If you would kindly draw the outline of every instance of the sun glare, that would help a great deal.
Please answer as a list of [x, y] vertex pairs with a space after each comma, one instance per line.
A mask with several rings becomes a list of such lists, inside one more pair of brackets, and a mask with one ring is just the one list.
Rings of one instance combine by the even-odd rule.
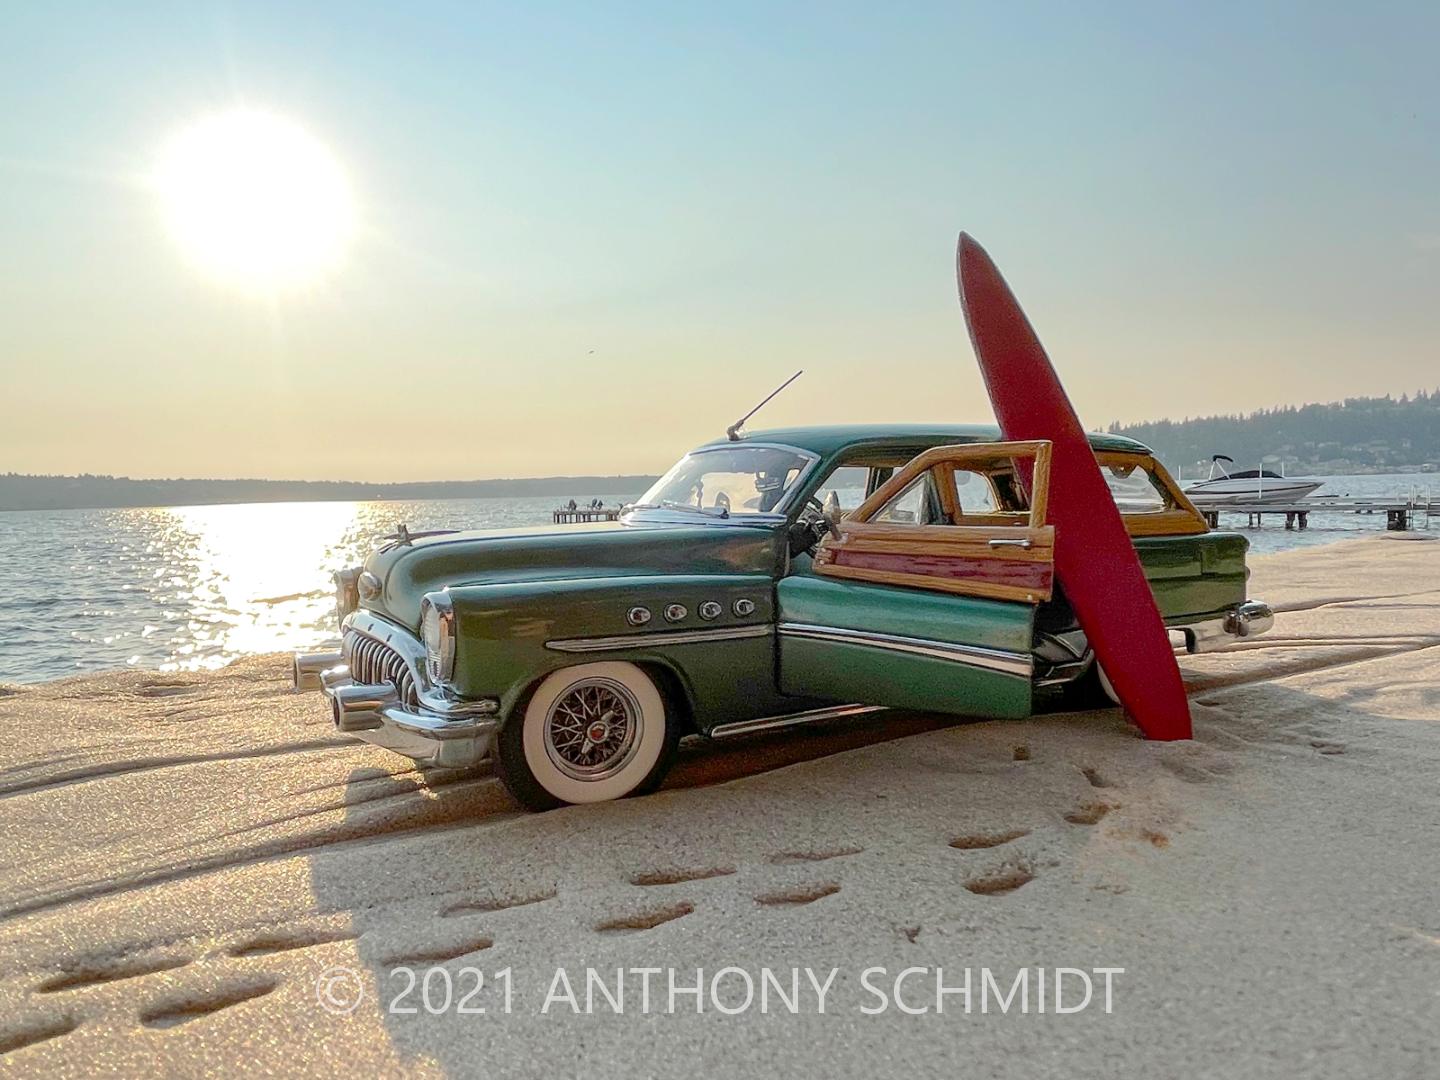
[[174, 136], [163, 148], [154, 179], [168, 229], [188, 258], [198, 267], [236, 286], [268, 292], [302, 287], [333, 271], [343, 258], [354, 229], [355, 209], [350, 187], [340, 165], [326, 147], [297, 124], [271, 113], [239, 108], [204, 120]]

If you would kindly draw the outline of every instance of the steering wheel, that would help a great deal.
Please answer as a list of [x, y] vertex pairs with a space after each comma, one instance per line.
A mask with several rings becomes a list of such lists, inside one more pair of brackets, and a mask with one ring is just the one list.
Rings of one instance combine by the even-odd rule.
[[792, 555], [803, 551], [811, 554], [827, 533], [834, 534], [838, 532], [826, 516], [824, 506], [818, 498], [812, 496], [807, 498], [792, 530]]

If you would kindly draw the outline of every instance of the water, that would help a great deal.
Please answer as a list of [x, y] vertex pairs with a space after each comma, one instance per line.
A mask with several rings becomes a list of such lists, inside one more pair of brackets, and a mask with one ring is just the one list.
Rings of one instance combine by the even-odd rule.
[[9, 512], [0, 514], [0, 683], [41, 681], [90, 670], [134, 667], [167, 671], [212, 669], [246, 654], [336, 646], [333, 571], [359, 564], [380, 538], [403, 520], [411, 528], [503, 528], [551, 522], [554, 495], [534, 498], [486, 498], [424, 501], [272, 503], [193, 507]]
[[[335, 646], [332, 571], [358, 564], [378, 539], [402, 520], [412, 528], [497, 528], [549, 523], [555, 499], [546, 497], [393, 502], [319, 502], [164, 508], [11, 512], [0, 514], [0, 682], [36, 682], [92, 670], [130, 667], [171, 671], [215, 668], [244, 655]], [[1380, 533], [1384, 517], [1330, 513], [1313, 515], [1308, 532], [1285, 532], [1279, 521], [1248, 534], [1257, 553]], [[1336, 477], [1317, 493], [1383, 498], [1408, 496], [1413, 486], [1440, 494], [1440, 479], [1431, 474]], [[1236, 527], [1231, 515], [1221, 522]]]

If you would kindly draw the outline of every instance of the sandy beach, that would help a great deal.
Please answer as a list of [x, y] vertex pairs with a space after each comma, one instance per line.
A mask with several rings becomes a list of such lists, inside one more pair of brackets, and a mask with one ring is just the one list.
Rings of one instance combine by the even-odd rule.
[[[472, 1076], [827, 1075], [1427, 1077], [1440, 1053], [1440, 545], [1385, 536], [1254, 559], [1251, 592], [1277, 608], [1270, 635], [1182, 662], [1195, 716], [1194, 742], [1144, 743], [1116, 710], [977, 724], [897, 713], [723, 746], [689, 745], [665, 790], [653, 797], [532, 815], [519, 810], [489, 775], [431, 772], [334, 732], [321, 698], [289, 692], [282, 656], [250, 658], [212, 674], [114, 673], [3, 691], [0, 717], [0, 1073], [207, 1075], [226, 1062], [257, 1074], [396, 1074]], [[978, 979], [1060, 967], [1113, 970], [1111, 1009], [980, 1011]], [[731, 972], [698, 1014], [691, 995], [670, 1010], [665, 980], [705, 985], [723, 968], [799, 974], [799, 1008], [738, 1009], [746, 982]], [[623, 1014], [602, 996], [584, 1013], [587, 968], [625, 984]], [[435, 1016], [395, 968], [429, 971], [433, 1005], [444, 981], [455, 991]], [[972, 972], [972, 1004], [937, 991], [935, 968], [952, 988]], [[632, 970], [661, 968], [648, 1010]], [[581, 1011], [553, 997], [557, 969], [568, 974]], [[823, 1014], [808, 978], [833, 971]], [[902, 1003], [893, 994], [896, 976], [911, 967]]]

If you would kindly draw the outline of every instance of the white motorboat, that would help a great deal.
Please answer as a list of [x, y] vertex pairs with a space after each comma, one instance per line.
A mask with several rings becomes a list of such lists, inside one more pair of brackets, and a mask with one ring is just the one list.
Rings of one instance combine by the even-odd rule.
[[1267, 469], [1257, 469], [1228, 472], [1222, 462], [1235, 463], [1226, 455], [1213, 455], [1209, 478], [1184, 489], [1186, 495], [1197, 505], [1275, 503], [1287, 503], [1302, 500], [1324, 484], [1322, 479], [1299, 477], [1288, 477]]

